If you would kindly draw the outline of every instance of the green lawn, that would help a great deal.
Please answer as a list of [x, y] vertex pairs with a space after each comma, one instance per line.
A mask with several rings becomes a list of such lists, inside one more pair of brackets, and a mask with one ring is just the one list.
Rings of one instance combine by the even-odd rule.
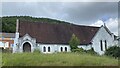
[[106, 66], [118, 66], [118, 60], [110, 57], [102, 56], [98, 56], [87, 54], [70, 53], [62, 53], [52, 54], [48, 54], [32, 53], [19, 53], [15, 54], [7, 53], [3, 53], [2, 58], [3, 62], [2, 60], [3, 66], [99, 66], [97, 65], [101, 66], [105, 65]]

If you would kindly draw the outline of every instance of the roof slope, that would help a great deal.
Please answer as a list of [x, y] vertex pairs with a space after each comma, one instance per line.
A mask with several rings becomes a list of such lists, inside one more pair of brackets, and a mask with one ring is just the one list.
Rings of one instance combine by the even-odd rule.
[[36, 22], [20, 21], [19, 25], [19, 29], [18, 30], [20, 34], [20, 37], [24, 36], [27, 32], [31, 37], [36, 38], [36, 41], [40, 43], [51, 44], [68, 44], [69, 41], [73, 33], [80, 39], [80, 44], [89, 44], [91, 40], [94, 36], [100, 27], [85, 26], [81, 25], [67, 24], [62, 23], [60, 24], [54, 24], [46, 23]]

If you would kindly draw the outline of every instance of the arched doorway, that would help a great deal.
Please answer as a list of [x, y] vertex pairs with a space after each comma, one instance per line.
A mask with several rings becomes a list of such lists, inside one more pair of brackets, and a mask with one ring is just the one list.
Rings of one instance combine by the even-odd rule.
[[23, 52], [31, 52], [31, 47], [30, 43], [27, 42], [23, 44]]

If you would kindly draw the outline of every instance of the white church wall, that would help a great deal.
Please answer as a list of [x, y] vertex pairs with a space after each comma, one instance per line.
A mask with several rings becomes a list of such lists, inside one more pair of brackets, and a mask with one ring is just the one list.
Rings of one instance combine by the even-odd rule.
[[[43, 53], [49, 53], [61, 52], [60, 48], [62, 47], [63, 49], [63, 53], [65, 51], [65, 47], [67, 47], [67, 52], [70, 52], [70, 46], [69, 45], [65, 45], [55, 44], [37, 44], [37, 46], [38, 46], [40, 51]], [[50, 47], [50, 52], [48, 52], [48, 47]], [[46, 49], [46, 51], [44, 52], [44, 48], [43, 50], [44, 46]]]
[[83, 48], [85, 50], [90, 50], [91, 49], [91, 45], [79, 45], [78, 48]]
[[[58, 47], [58, 52], [65, 52], [65, 47], [67, 47], [67, 52], [71, 52], [69, 51], [71, 50], [69, 45], [57, 45]], [[63, 49], [63, 51], [61, 51], [61, 46]]]
[[117, 45], [118, 47], [118, 40], [115, 40], [113, 43], [113, 45]]
[[[113, 40], [110, 34], [106, 31], [104, 27], [101, 27], [94, 37], [92, 41], [92, 45], [93, 43], [92, 47], [94, 48], [95, 52], [99, 53], [100, 55], [104, 54], [105, 50], [105, 42], [104, 42], [106, 39], [107, 43], [107, 48], [111, 46], [112, 46]], [[101, 51], [100, 40], [102, 40], [103, 50], [104, 51]]]
[[20, 38], [19, 37], [19, 33], [16, 33], [15, 39], [14, 40], [13, 53], [20, 52], [22, 53], [23, 51], [23, 47], [24, 43], [28, 42], [31, 46], [31, 52], [33, 52], [36, 46], [36, 39], [32, 38], [27, 34]]
[[[31, 51], [32, 53], [35, 49], [39, 49], [42, 53], [48, 53], [61, 52], [60, 48], [62, 47], [63, 49], [63, 51], [65, 51], [65, 47], [67, 47], [67, 52], [70, 52], [70, 46], [69, 45], [55, 44], [44, 44], [36, 43], [36, 39], [32, 38], [27, 34], [24, 36], [20, 38], [19, 37], [19, 33], [16, 33], [16, 36], [14, 40], [15, 41], [14, 44], [13, 49], [13, 53], [20, 52], [22, 53], [23, 51], [23, 47], [24, 43], [28, 42], [31, 46]], [[46, 49], [46, 52], [43, 52], [43, 48], [45, 45]], [[48, 52], [48, 47], [50, 47], [50, 52]]]

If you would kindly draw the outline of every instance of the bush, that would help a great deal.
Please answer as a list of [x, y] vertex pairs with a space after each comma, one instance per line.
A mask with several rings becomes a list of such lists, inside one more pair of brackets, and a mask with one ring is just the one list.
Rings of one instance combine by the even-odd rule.
[[34, 52], [35, 53], [41, 53], [39, 49], [35, 49]]
[[110, 56], [117, 58], [120, 57], [120, 47], [116, 46], [111, 46], [113, 47], [110, 47], [106, 50], [105, 55]]
[[72, 49], [72, 52], [76, 52], [80, 53], [85, 52], [83, 48], [78, 48], [76, 49]]
[[97, 55], [97, 54], [92, 47], [90, 50], [86, 50], [86, 53]]
[[6, 48], [7, 49], [1, 48], [2, 49], [2, 53], [12, 53], [12, 49]]
[[92, 48], [89, 50], [85, 50], [82, 48], [78, 48], [76, 49], [72, 49], [72, 52], [83, 53], [92, 54], [93, 55], [97, 55], [97, 53], [95, 52], [93, 48]]

